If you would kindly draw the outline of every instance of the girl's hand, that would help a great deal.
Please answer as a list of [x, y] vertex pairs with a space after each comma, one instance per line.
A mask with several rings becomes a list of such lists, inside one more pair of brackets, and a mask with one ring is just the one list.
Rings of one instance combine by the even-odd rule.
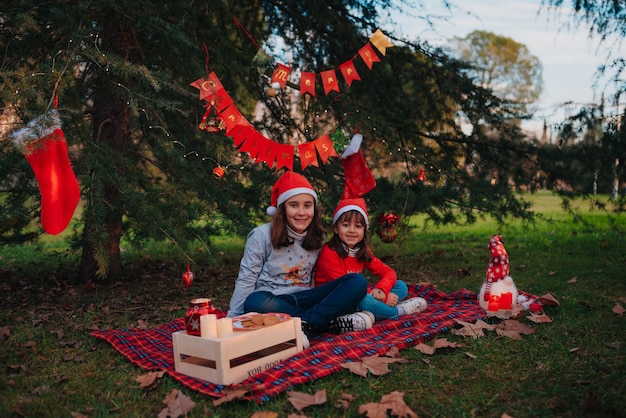
[[395, 293], [390, 292], [387, 298], [386, 304], [390, 306], [396, 306], [398, 302], [398, 295], [394, 294]]
[[380, 301], [384, 301], [386, 296], [385, 292], [380, 289], [376, 288], [374, 288], [370, 293], [374, 298], [375, 299]]

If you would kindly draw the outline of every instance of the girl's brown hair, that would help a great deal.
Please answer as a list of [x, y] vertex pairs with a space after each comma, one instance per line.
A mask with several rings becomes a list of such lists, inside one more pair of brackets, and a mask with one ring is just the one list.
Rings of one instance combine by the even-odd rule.
[[[271, 241], [274, 248], [279, 248], [288, 246], [293, 244], [293, 240], [288, 235], [286, 211], [284, 202], [278, 206], [272, 220], [271, 231]], [[324, 226], [323, 228], [319, 206], [315, 202], [313, 219], [307, 230], [307, 232], [302, 244], [302, 247], [307, 250], [315, 250], [320, 249], [323, 245], [326, 234]]]
[[[355, 256], [356, 259], [361, 262], [368, 262], [372, 259], [369, 241], [368, 226], [362, 214], [355, 210], [349, 210], [340, 215], [340, 216], [334, 224], [337, 224], [343, 222], [359, 222], [364, 225], [364, 236], [361, 242], [357, 244], [359, 248]], [[329, 248], [333, 250], [342, 258], [346, 258], [348, 255], [348, 251], [343, 243], [340, 239], [338, 234], [334, 233], [328, 244]]]

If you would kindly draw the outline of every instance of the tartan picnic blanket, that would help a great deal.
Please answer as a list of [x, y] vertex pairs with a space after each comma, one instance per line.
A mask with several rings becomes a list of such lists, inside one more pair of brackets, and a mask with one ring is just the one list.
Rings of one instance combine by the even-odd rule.
[[[474, 322], [487, 316], [478, 303], [476, 292], [463, 289], [450, 293], [445, 293], [432, 286], [410, 284], [408, 297], [422, 296], [428, 303], [428, 308], [424, 312], [404, 316], [397, 320], [379, 321], [369, 330], [338, 334], [325, 333], [310, 339], [311, 347], [295, 355], [271, 368], [230, 387], [252, 387], [244, 398], [258, 402], [264, 402], [296, 385], [307, 383], [343, 370], [342, 363], [358, 361], [365, 356], [383, 355], [394, 346], [401, 349], [429, 341], [438, 335], [449, 331], [456, 325], [456, 321]], [[95, 330], [91, 332], [91, 336], [105, 341], [132, 363], [148, 371], [161, 370], [188, 388], [215, 397], [227, 396], [224, 390], [226, 386], [191, 377], [175, 371], [172, 338], [172, 333], [184, 329], [184, 318], [177, 318], [171, 322], [152, 329]]]

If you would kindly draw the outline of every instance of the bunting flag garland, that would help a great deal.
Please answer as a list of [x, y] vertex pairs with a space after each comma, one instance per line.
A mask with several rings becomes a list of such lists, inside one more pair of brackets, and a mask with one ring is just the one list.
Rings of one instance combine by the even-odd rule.
[[[198, 128], [209, 132], [223, 131], [227, 136], [232, 137], [235, 148], [242, 153], [248, 153], [253, 161], [265, 163], [269, 168], [293, 170], [295, 156], [298, 155], [302, 171], [309, 166], [319, 166], [318, 158], [325, 164], [332, 157], [338, 157], [345, 146], [346, 137], [340, 129], [324, 135], [312, 141], [297, 145], [285, 144], [273, 141], [257, 131], [251, 123], [241, 113], [215, 73], [209, 70], [207, 65], [207, 75], [189, 84], [199, 90], [199, 98], [207, 102], [206, 111]], [[281, 88], [299, 86], [301, 95], [316, 96], [316, 73], [301, 71], [299, 83], [291, 83], [289, 79], [293, 72], [289, 66], [277, 62], [253, 41], [258, 48], [251, 65], [258, 69], [260, 75], [269, 74], [268, 70], [274, 65], [271, 77], [271, 83], [278, 83]], [[371, 71], [373, 64], [381, 61], [375, 50], [379, 51], [382, 55], [386, 55], [386, 49], [393, 45], [381, 31], [377, 30], [367, 43], [350, 59], [340, 65], [338, 69], [347, 85], [351, 88], [353, 81], [361, 81], [361, 77], [356, 68], [354, 60], [359, 56]], [[336, 68], [319, 72], [326, 96], [333, 92], [341, 93]]]

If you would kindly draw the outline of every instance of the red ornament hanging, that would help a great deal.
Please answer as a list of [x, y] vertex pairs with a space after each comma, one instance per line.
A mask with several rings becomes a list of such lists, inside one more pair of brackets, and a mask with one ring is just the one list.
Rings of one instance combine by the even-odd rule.
[[224, 176], [225, 172], [224, 168], [220, 166], [218, 166], [213, 169], [213, 174], [217, 179], [221, 179]]
[[424, 169], [420, 169], [418, 175], [417, 179], [420, 181], [424, 181], [426, 180], [425, 171]]
[[190, 287], [192, 284], [194, 279], [194, 275], [192, 271], [191, 273], [190, 266], [188, 265], [187, 271], [183, 273], [182, 278], [183, 283], [185, 287]]
[[397, 228], [400, 221], [400, 218], [396, 215], [392, 213], [382, 213], [377, 218], [378, 230], [378, 234], [381, 240], [386, 243], [390, 243], [394, 241], [397, 237]]

